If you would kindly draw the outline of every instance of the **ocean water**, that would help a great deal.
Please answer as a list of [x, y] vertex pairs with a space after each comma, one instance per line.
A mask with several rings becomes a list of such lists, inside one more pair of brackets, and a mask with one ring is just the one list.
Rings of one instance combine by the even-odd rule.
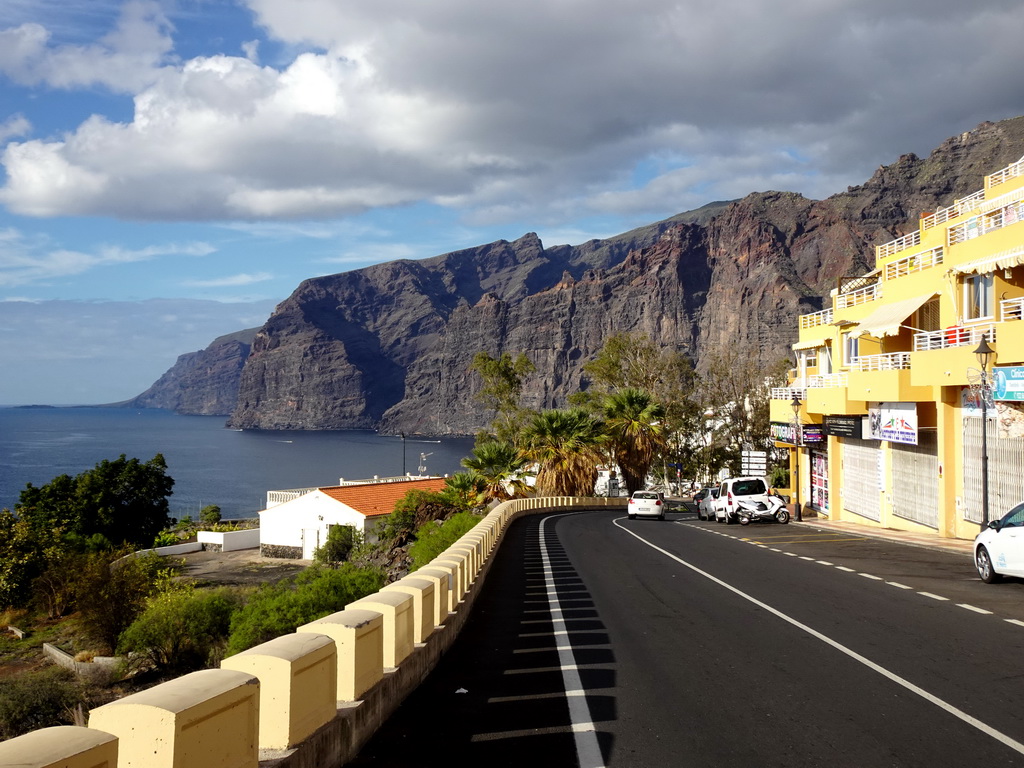
[[[75, 475], [122, 454], [145, 461], [162, 452], [168, 464], [168, 473], [176, 482], [169, 501], [173, 517], [194, 516], [207, 504], [219, 504], [225, 517], [247, 517], [264, 508], [267, 491], [337, 484], [340, 478], [355, 479], [403, 474], [403, 441], [400, 437], [383, 436], [371, 431], [237, 431], [224, 428], [225, 417], [184, 416], [157, 410], [86, 408], [0, 408], [0, 507], [12, 508], [27, 483], [42, 485], [61, 473]], [[433, 438], [407, 436], [404, 447], [405, 469], [413, 474], [422, 463], [430, 474], [443, 475], [460, 471], [460, 460], [472, 450], [473, 438]]]

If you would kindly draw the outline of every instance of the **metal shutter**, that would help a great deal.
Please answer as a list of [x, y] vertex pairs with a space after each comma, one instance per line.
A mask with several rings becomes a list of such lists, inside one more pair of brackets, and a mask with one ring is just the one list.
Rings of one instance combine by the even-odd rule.
[[893, 477], [892, 486], [892, 502], [894, 515], [938, 529], [938, 474], [937, 433], [920, 431], [918, 445], [892, 444]]
[[[1012, 507], [1024, 500], [1024, 438], [999, 438], [998, 433], [998, 421], [991, 417], [988, 421], [989, 489], [989, 509], [990, 519], [997, 519]], [[965, 415], [963, 419], [964, 433], [964, 446], [963, 465], [964, 469], [963, 516], [967, 521], [982, 523], [981, 417]]]
[[880, 483], [882, 454], [876, 441], [871, 441], [842, 438], [842, 501], [843, 509], [876, 521], [881, 521]]

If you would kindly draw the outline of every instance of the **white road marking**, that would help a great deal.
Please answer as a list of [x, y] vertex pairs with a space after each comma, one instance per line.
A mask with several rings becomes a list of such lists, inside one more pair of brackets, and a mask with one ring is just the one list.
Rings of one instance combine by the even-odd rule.
[[1019, 620], [1015, 619], [1006, 619], [1004, 620], [1010, 623], [1020, 626], [1024, 627], [1024, 621]]
[[961, 603], [956, 606], [981, 614], [990, 615], [994, 612], [988, 610], [977, 607], [969, 604]]
[[858, 573], [858, 575], [869, 579], [874, 580], [883, 581], [882, 577], [879, 577], [872, 574], [864, 573]]
[[948, 601], [948, 598], [928, 592], [920, 591], [917, 593], [935, 600], [942, 601]]
[[900, 589], [907, 590], [913, 589], [912, 587], [896, 582], [888, 581], [887, 580], [886, 584]]
[[808, 561], [812, 561], [815, 559], [814, 558], [807, 556], [800, 556], [800, 559]]
[[[577, 751], [578, 761], [580, 768], [604, 768], [604, 763], [586, 696], [572, 696], [567, 698], [567, 702]], [[585, 689], [581, 681], [571, 643], [566, 646], [560, 646], [558, 651], [563, 681], [564, 691], [579, 691]], [[552, 616], [553, 630], [557, 632], [566, 629], [565, 620], [559, 617], [562, 613], [554, 579], [550, 574], [547, 580], [548, 596]], [[549, 564], [546, 526], [549, 521], [565, 515], [556, 515], [543, 518], [539, 527], [539, 542], [542, 558], [547, 568]], [[615, 524], [620, 525], [616, 519]]]
[[836, 566], [836, 569], [842, 571], [852, 573], [856, 571], [854, 569], [843, 566]]
[[823, 565], [830, 566], [835, 565], [831, 562], [822, 560], [816, 560], [815, 562]]
[[[613, 521], [615, 525], [651, 548], [726, 589], [828, 645], [886, 678], [956, 717], [976, 729], [1011, 748], [1024, 756], [1024, 744], [1001, 732], [876, 663], [818, 631], [673, 554]], [[942, 599], [928, 593], [918, 593]]]

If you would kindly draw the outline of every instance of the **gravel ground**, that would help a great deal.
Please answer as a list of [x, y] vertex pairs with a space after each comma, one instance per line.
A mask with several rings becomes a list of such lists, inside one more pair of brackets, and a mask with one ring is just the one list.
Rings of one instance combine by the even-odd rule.
[[301, 571], [310, 565], [312, 561], [290, 559], [261, 557], [257, 548], [223, 553], [205, 551], [176, 556], [186, 563], [180, 577], [215, 584], [247, 586], [276, 582]]

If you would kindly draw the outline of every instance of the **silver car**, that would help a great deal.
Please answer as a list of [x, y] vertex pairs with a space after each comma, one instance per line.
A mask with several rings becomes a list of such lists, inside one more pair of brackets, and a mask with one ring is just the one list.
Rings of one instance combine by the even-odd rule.
[[655, 491], [635, 491], [629, 499], [627, 509], [628, 518], [632, 520], [638, 517], [654, 517], [660, 520], [665, 520], [665, 503], [662, 493]]

